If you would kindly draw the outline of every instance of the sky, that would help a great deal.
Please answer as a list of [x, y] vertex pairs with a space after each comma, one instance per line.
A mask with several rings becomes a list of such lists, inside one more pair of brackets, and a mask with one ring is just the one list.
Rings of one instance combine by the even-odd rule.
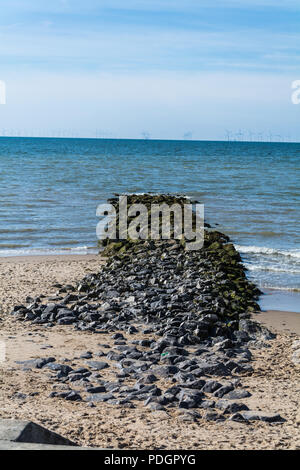
[[6, 104], [0, 104], [0, 135], [125, 138], [300, 141], [300, 106], [292, 103], [292, 83], [300, 78], [300, 0], [180, 0], [53, 0], [47, 3], [36, 0], [0, 0], [0, 82], [6, 86]]

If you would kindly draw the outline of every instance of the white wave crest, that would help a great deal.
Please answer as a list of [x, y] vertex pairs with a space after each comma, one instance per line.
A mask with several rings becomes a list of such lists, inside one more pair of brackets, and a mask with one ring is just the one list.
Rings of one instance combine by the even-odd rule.
[[285, 273], [296, 274], [300, 274], [300, 269], [298, 269], [287, 267], [268, 266], [260, 264], [250, 264], [246, 263], [245, 266], [249, 271], [257, 271], [276, 272], [281, 273], [279, 272]]
[[97, 254], [99, 251], [95, 248], [84, 246], [80, 246], [76, 247], [70, 247], [64, 248], [66, 247], [56, 248], [27, 248], [5, 249], [0, 249], [0, 257], [26, 256], [52, 255], [75, 254], [81, 255], [92, 254]]
[[281, 256], [298, 259], [300, 260], [300, 249], [287, 250], [283, 250], [264, 247], [253, 246], [249, 246], [235, 245], [236, 250], [240, 252], [238, 253], [245, 254], [259, 254], [266, 255]]

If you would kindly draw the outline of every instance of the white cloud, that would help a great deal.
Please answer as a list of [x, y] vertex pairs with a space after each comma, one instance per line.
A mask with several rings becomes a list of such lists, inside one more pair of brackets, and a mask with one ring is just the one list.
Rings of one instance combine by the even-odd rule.
[[259, 32], [252, 30], [217, 32], [162, 30], [146, 30], [139, 28], [128, 30], [120, 29], [118, 33], [110, 31], [90, 31], [86, 29], [72, 32], [52, 28], [49, 22], [48, 27], [38, 28], [25, 31], [18, 26], [0, 31], [0, 54], [2, 58], [2, 72], [25, 65], [34, 69], [48, 65], [49, 69], [74, 68], [85, 71], [92, 67], [99, 70], [106, 71], [117, 69], [178, 70], [192, 70], [238, 68], [263, 70], [268, 68], [277, 69], [280, 73], [299, 68], [299, 56], [300, 33]]

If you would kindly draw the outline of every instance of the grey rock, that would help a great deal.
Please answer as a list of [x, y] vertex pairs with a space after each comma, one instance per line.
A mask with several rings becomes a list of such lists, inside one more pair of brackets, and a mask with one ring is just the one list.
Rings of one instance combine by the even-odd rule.
[[226, 418], [222, 415], [214, 411], [207, 411], [203, 416], [203, 418], [207, 421], [224, 421], [225, 419]]
[[251, 396], [251, 393], [246, 390], [242, 389], [238, 389], [231, 391], [223, 396], [224, 399], [231, 399], [229, 400], [238, 399], [243, 399]]
[[203, 392], [208, 393], [214, 393], [214, 392], [222, 387], [222, 384], [214, 380], [208, 380], [205, 384], [202, 389]]
[[214, 408], [215, 406], [215, 401], [211, 400], [203, 400], [200, 405], [201, 408], [206, 409]]
[[54, 371], [60, 372], [63, 376], [67, 376], [72, 370], [72, 369], [70, 366], [62, 364], [54, 363], [56, 362], [50, 362], [52, 363], [48, 363], [43, 367]]
[[97, 370], [102, 370], [109, 367], [109, 364], [105, 362], [97, 361], [88, 361], [87, 363], [92, 369]]
[[42, 444], [47, 444], [71, 446], [75, 446], [76, 444], [65, 438], [41, 426], [29, 421], [25, 421], [6, 419], [0, 419], [0, 440], [7, 442], [29, 443]]
[[83, 353], [80, 355], [80, 358], [85, 359], [89, 359], [93, 357], [93, 356], [92, 352], [88, 351]]
[[35, 359], [23, 361], [16, 361], [16, 365], [17, 364], [21, 365], [23, 369], [29, 369], [36, 368], [40, 369], [44, 367], [47, 364], [53, 362], [55, 362], [55, 358], [51, 357], [49, 358], [45, 358]]
[[87, 387], [86, 391], [89, 393], [93, 394], [102, 393], [106, 392], [106, 387], [101, 385], [98, 386], [88, 387]]
[[216, 403], [215, 407], [221, 410], [225, 413], [235, 413], [240, 411], [249, 410], [249, 409], [245, 404], [238, 402], [234, 402], [230, 400], [221, 399]]
[[92, 394], [87, 397], [86, 400], [86, 401], [93, 402], [106, 402], [109, 400], [114, 400], [115, 398], [115, 396], [113, 394], [109, 393], [95, 393], [97, 394]]
[[72, 401], [82, 401], [82, 399], [79, 393], [75, 392], [76, 391], [72, 391], [65, 396], [65, 400]]
[[231, 375], [231, 371], [223, 364], [225, 363], [216, 363], [204, 362], [198, 364], [198, 368], [195, 370], [193, 370], [193, 374], [197, 377], [199, 377], [205, 375], [222, 376], [227, 376]]
[[245, 411], [241, 411], [234, 414], [230, 419], [234, 421], [244, 422], [257, 420], [260, 421], [271, 423], [282, 422], [280, 423], [285, 422], [285, 419], [280, 416], [279, 414], [273, 413], [269, 413], [261, 411], [252, 411], [249, 410]]
[[213, 394], [215, 397], [222, 398], [226, 393], [228, 396], [228, 393], [233, 391], [234, 389], [235, 388], [231, 385], [223, 385], [223, 386], [217, 389]]
[[161, 366], [154, 369], [155, 374], [162, 377], [168, 377], [176, 374], [179, 370], [177, 366]]

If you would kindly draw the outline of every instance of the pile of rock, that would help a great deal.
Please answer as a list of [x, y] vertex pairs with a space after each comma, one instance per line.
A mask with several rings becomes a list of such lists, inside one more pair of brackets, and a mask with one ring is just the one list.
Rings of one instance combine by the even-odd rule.
[[[100, 272], [85, 277], [75, 288], [71, 286], [61, 286], [55, 301], [43, 302], [41, 298], [31, 299], [29, 305], [16, 306], [12, 312], [16, 319], [50, 327], [54, 325], [73, 325], [77, 330], [113, 334], [114, 347], [108, 351], [99, 351], [99, 357], [105, 357], [105, 362], [95, 360], [87, 362], [77, 370], [65, 364], [57, 364], [54, 358], [46, 358], [35, 364], [22, 364], [23, 367], [39, 367], [53, 372], [55, 381], [61, 382], [63, 390], [53, 392], [52, 396], [77, 401], [85, 400], [91, 403], [103, 401], [113, 404], [134, 407], [137, 400], [156, 410], [175, 407], [187, 410], [202, 408], [205, 412], [205, 418], [211, 420], [224, 420], [227, 416], [241, 421], [265, 418], [249, 412], [247, 406], [239, 401], [250, 394], [240, 386], [240, 376], [252, 372], [249, 343], [273, 338], [272, 334], [250, 319], [251, 312], [259, 309], [257, 302], [260, 291], [246, 278], [245, 270], [238, 253], [225, 235], [206, 227], [203, 249], [196, 251], [185, 251], [185, 240], [117, 240], [106, 242], [104, 254], [109, 257], [107, 263]], [[116, 382], [107, 382], [98, 372], [111, 367], [117, 367]], [[142, 197], [133, 196], [128, 202], [151, 203], [155, 197], [146, 195]], [[167, 196], [168, 203], [175, 202], [184, 203], [185, 198]], [[163, 390], [158, 384], [162, 380], [169, 382], [169, 387]], [[282, 419], [277, 416], [265, 420], [277, 421]], [[127, 336], [133, 338], [139, 336], [128, 344]], [[86, 357], [92, 359], [92, 354], [88, 353]], [[197, 418], [196, 412], [191, 419]]]

